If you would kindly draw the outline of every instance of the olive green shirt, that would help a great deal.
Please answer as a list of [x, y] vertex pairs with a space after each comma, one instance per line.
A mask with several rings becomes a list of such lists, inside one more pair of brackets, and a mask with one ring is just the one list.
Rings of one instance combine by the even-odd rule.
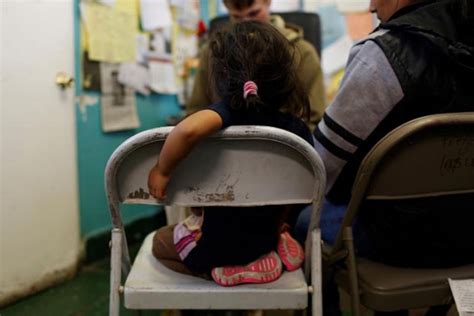
[[[290, 41], [294, 43], [297, 49], [297, 54], [295, 54], [295, 61], [296, 71], [304, 88], [307, 92], [311, 109], [309, 122], [306, 122], [312, 132], [316, 125], [322, 117], [326, 105], [322, 71], [319, 57], [315, 49], [310, 43], [303, 39], [303, 33], [302, 29], [293, 25], [285, 24], [284, 20], [279, 16], [271, 16], [270, 22]], [[209, 81], [209, 49], [207, 45], [204, 45], [201, 54], [199, 69], [197, 71], [191, 97], [189, 99], [186, 105], [186, 109], [188, 114], [204, 108], [218, 100], [213, 95]]]

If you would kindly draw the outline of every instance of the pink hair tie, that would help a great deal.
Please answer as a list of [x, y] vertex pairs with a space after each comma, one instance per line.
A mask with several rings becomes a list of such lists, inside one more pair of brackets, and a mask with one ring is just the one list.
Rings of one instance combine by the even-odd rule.
[[248, 81], [246, 82], [245, 83], [243, 89], [243, 96], [245, 100], [249, 94], [252, 94], [257, 95], [258, 88], [254, 81]]

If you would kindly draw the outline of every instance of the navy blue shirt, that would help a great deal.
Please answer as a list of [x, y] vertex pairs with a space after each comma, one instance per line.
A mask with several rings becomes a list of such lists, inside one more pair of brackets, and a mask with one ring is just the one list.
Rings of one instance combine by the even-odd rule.
[[223, 123], [222, 129], [233, 125], [258, 125], [275, 127], [289, 131], [297, 135], [305, 140], [313, 146], [314, 145], [312, 135], [306, 124], [300, 119], [289, 113], [283, 113], [275, 109], [263, 108], [259, 110], [251, 109], [231, 109], [225, 102], [218, 102], [208, 107], [208, 109], [212, 110], [218, 113], [222, 119]]
[[[251, 207], [242, 208], [237, 211], [231, 207], [207, 207], [205, 211], [201, 237], [198, 241], [196, 246], [185, 259], [184, 263], [193, 271], [199, 273], [209, 273], [213, 267], [232, 265], [241, 265], [246, 264], [271, 251], [276, 249], [281, 225], [286, 217], [285, 206], [275, 206]], [[260, 125], [280, 128], [298, 135], [313, 146], [313, 138], [309, 129], [302, 120], [288, 113], [283, 113], [273, 109], [265, 109], [260, 111], [252, 110], [238, 110], [232, 109], [223, 102], [219, 102], [208, 107], [219, 114], [223, 122], [222, 128], [234, 125]]]

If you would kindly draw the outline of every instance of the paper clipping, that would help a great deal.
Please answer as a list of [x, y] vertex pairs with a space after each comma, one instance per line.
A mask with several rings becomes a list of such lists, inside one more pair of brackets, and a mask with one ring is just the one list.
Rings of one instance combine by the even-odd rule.
[[124, 86], [118, 81], [119, 73], [119, 64], [101, 63], [100, 67], [101, 75], [101, 88], [102, 92], [101, 103], [101, 114], [102, 128], [104, 132], [109, 132], [125, 130], [138, 128], [140, 124], [138, 118], [135, 100], [135, 95], [132, 89]]
[[464, 279], [462, 280], [448, 279], [449, 283], [456, 305], [458, 311], [461, 316], [474, 316], [474, 279]]

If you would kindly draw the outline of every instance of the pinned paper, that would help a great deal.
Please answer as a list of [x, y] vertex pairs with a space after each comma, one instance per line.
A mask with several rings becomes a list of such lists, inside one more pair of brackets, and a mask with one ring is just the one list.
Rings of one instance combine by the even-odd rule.
[[276, 12], [283, 12], [296, 11], [300, 10], [300, 0], [272, 0], [271, 3], [270, 10]]
[[168, 29], [162, 31], [158, 31], [151, 33], [149, 57], [165, 59], [171, 59], [171, 44], [170, 33]]
[[143, 30], [148, 31], [152, 31], [161, 28], [170, 27], [172, 24], [172, 17], [168, 1], [166, 0], [140, 0], [141, 23]]
[[[200, 13], [199, 2], [196, 0], [186, 0], [176, 1], [176, 0], [171, 3], [176, 9], [176, 20], [179, 25], [183, 28], [188, 30], [195, 31], [200, 18]], [[211, 7], [213, 3], [215, 7], [215, 1], [209, 1], [207, 6]]]
[[136, 62], [142, 64], [146, 64], [149, 51], [149, 35], [146, 33], [141, 33], [136, 35], [136, 44], [137, 42], [136, 51]]
[[174, 51], [174, 59], [175, 68], [177, 71], [177, 79], [176, 77], [177, 86], [178, 100], [180, 104], [186, 104], [188, 95], [187, 86], [186, 82], [188, 78], [185, 63], [186, 65], [186, 61], [197, 56], [198, 51], [198, 39], [195, 34], [179, 33], [175, 37], [173, 53]]
[[137, 91], [145, 95], [149, 95], [150, 91], [148, 87], [149, 87], [150, 83], [150, 78], [149, 73], [147, 68], [141, 65], [133, 63], [125, 63], [120, 65], [118, 79], [120, 83]]
[[460, 280], [448, 279], [449, 283], [456, 305], [458, 311], [461, 316], [468, 315], [474, 315], [474, 279], [462, 279]]
[[98, 0], [99, 3], [113, 7], [114, 5], [115, 7], [115, 2], [117, 1], [113, 0]]
[[87, 33], [89, 56], [91, 60], [111, 62], [135, 61], [136, 47], [137, 19], [136, 14], [115, 8], [90, 2], [83, 2], [81, 5], [81, 16], [83, 19]]
[[347, 62], [349, 55], [351, 49], [353, 45], [353, 41], [348, 35], [344, 36], [322, 51], [322, 68], [324, 71], [325, 75], [330, 75], [344, 68]]
[[101, 88], [102, 92], [101, 103], [101, 114], [102, 128], [104, 132], [109, 132], [125, 130], [138, 128], [140, 124], [139, 123], [135, 101], [135, 95], [132, 89], [126, 87], [118, 82], [119, 70], [119, 64], [101, 63], [100, 67], [101, 75]]
[[152, 90], [158, 93], [169, 94], [177, 94], [177, 87], [175, 77], [175, 72], [173, 63], [170, 61], [149, 61], [150, 81], [150, 86]]

